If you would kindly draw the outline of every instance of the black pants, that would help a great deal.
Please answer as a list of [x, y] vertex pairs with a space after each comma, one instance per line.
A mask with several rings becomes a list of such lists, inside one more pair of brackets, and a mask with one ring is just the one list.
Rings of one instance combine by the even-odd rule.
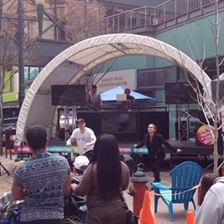
[[56, 219], [52, 219], [50, 220], [37, 220], [24, 222], [20, 222], [20, 224], [63, 224], [64, 223], [63, 220]]
[[163, 161], [165, 157], [165, 153], [162, 153], [158, 155], [159, 156], [153, 157], [148, 155], [144, 155], [143, 158], [145, 164], [150, 167], [154, 175], [154, 182], [159, 182], [161, 181], [160, 176], [160, 169], [162, 162]]

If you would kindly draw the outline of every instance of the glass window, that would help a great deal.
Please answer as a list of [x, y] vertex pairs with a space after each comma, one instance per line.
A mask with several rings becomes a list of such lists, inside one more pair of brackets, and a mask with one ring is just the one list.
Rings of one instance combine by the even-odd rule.
[[29, 86], [39, 73], [41, 69], [38, 67], [33, 67], [25, 66], [24, 69], [24, 76], [26, 85]]
[[150, 69], [138, 70], [137, 75], [137, 82], [138, 88], [145, 87], [159, 87], [164, 86], [165, 83], [170, 82], [176, 82], [176, 67], [174, 66], [172, 67], [166, 68], [160, 69], [162, 68], [156, 69]]
[[39, 71], [39, 67], [30, 67], [30, 80], [32, 80], [38, 75]]
[[29, 79], [29, 67], [25, 66], [24, 69], [24, 77], [25, 81], [28, 81]]

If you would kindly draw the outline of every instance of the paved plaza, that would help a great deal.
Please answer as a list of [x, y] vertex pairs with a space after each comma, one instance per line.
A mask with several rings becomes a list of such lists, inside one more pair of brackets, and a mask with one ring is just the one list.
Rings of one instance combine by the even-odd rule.
[[[158, 209], [158, 213], [155, 215], [156, 219], [156, 223], [161, 224], [165, 224], [172, 223], [172, 222], [169, 221], [168, 214], [168, 210], [164, 203], [160, 199]], [[7, 191], [10, 191], [12, 180], [12, 176], [13, 175], [9, 176], [1, 169], [0, 184], [0, 195]], [[182, 204], [175, 204], [174, 207], [175, 220], [173, 223], [176, 224], [182, 224], [186, 223], [186, 212], [184, 209]], [[8, 169], [10, 173], [12, 173], [14, 168], [14, 162], [15, 156], [11, 161], [9, 158], [5, 158], [5, 156], [0, 156], [1, 161], [4, 166]], [[162, 172], [161, 175], [162, 182], [166, 183], [164, 184], [169, 184], [169, 175], [168, 171], [166, 172]], [[131, 209], [132, 207], [132, 197], [127, 194], [127, 192], [125, 192], [125, 197], [128, 204]], [[149, 185], [153, 181], [152, 174], [151, 172], [147, 172], [146, 174], [149, 180]], [[192, 205], [191, 203], [189, 209], [193, 209]], [[153, 205], [153, 197], [152, 199], [152, 207]]]

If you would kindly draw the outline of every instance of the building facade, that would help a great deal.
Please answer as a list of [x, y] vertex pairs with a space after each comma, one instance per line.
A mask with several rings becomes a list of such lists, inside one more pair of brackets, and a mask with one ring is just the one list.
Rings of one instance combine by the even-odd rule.
[[[78, 41], [95, 35], [129, 32], [153, 37], [172, 45], [181, 50], [199, 63], [201, 63], [203, 68], [211, 78], [215, 78], [216, 74], [215, 58], [214, 21], [214, 0], [173, 0], [165, 1], [161, 0], [149, 1], [145, 0], [139, 1], [139, 5], [136, 5], [136, 1], [130, 0], [122, 1], [82, 1], [56, 0], [44, 0], [43, 30], [40, 36], [38, 36], [38, 23], [32, 22], [28, 22], [24, 30], [31, 39], [37, 38], [41, 46], [42, 51], [38, 46], [34, 47], [33, 54], [33, 60], [27, 60], [25, 71], [25, 76], [27, 88], [43, 66], [53, 58], [58, 53], [69, 45]], [[156, 106], [166, 106], [169, 111], [170, 138], [186, 139], [193, 138], [195, 126], [196, 126], [199, 118], [189, 118], [186, 114], [179, 112], [183, 110], [195, 110], [199, 109], [197, 104], [166, 104], [165, 95], [165, 83], [171, 83], [185, 81], [185, 74], [178, 66], [162, 59], [142, 55], [144, 56], [125, 56], [116, 60], [108, 72], [115, 73], [119, 70], [119, 74], [125, 73], [129, 70], [136, 74], [136, 78], [131, 79], [136, 83], [129, 84], [139, 91], [156, 98]], [[11, 87], [8, 86], [4, 98], [5, 102], [9, 103], [17, 100], [16, 95], [18, 88], [18, 75], [14, 75]], [[224, 52], [223, 25], [221, 20], [219, 51], [220, 61], [222, 60]], [[99, 66], [89, 73], [93, 74], [103, 73], [108, 67], [109, 62], [103, 66]], [[27, 16], [35, 18], [35, 5], [26, 6]], [[219, 1], [219, 16], [223, 18], [224, 10], [224, 0]], [[93, 29], [89, 28], [94, 26], [90, 21], [94, 19], [88, 15], [94, 13], [96, 22]], [[78, 18], [78, 23], [71, 23], [67, 20], [73, 21]], [[224, 70], [223, 64], [220, 67], [222, 73]], [[51, 46], [50, 50], [46, 50], [46, 46]], [[77, 31], [80, 35], [74, 35]], [[53, 49], [57, 46], [57, 50]], [[179, 132], [185, 130], [183, 133]]]

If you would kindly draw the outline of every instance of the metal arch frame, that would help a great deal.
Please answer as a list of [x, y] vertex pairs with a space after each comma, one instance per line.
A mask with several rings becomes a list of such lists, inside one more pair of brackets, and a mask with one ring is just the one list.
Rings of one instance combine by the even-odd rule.
[[[124, 51], [128, 55], [149, 55], [161, 57], [173, 62], [177, 64], [185, 69], [193, 75], [202, 85], [209, 96], [210, 96], [210, 90], [206, 88], [206, 84], [210, 83], [211, 80], [207, 74], [203, 71], [199, 65], [189, 57], [185, 54], [172, 46], [151, 37], [144, 36], [132, 34], [110, 34], [108, 35], [97, 36], [80, 42], [68, 48], [62, 52], [49, 62], [38, 75], [30, 87], [22, 105], [19, 115], [17, 124], [16, 133], [16, 138], [17, 142], [23, 141], [24, 133], [31, 106], [36, 94], [43, 84], [48, 77], [54, 74], [54, 70], [61, 64], [65, 61], [73, 58], [82, 52], [87, 51], [100, 46], [105, 46], [113, 44], [127, 44], [130, 46], [128, 48], [121, 51], [119, 49], [107, 54], [102, 54], [102, 57], [95, 58], [91, 61], [86, 63], [84, 62], [82, 70], [76, 73], [73, 77], [68, 84], [76, 82], [78, 79], [88, 71], [97, 65], [111, 59], [124, 55]], [[79, 63], [80, 62], [72, 61], [75, 63]]]

